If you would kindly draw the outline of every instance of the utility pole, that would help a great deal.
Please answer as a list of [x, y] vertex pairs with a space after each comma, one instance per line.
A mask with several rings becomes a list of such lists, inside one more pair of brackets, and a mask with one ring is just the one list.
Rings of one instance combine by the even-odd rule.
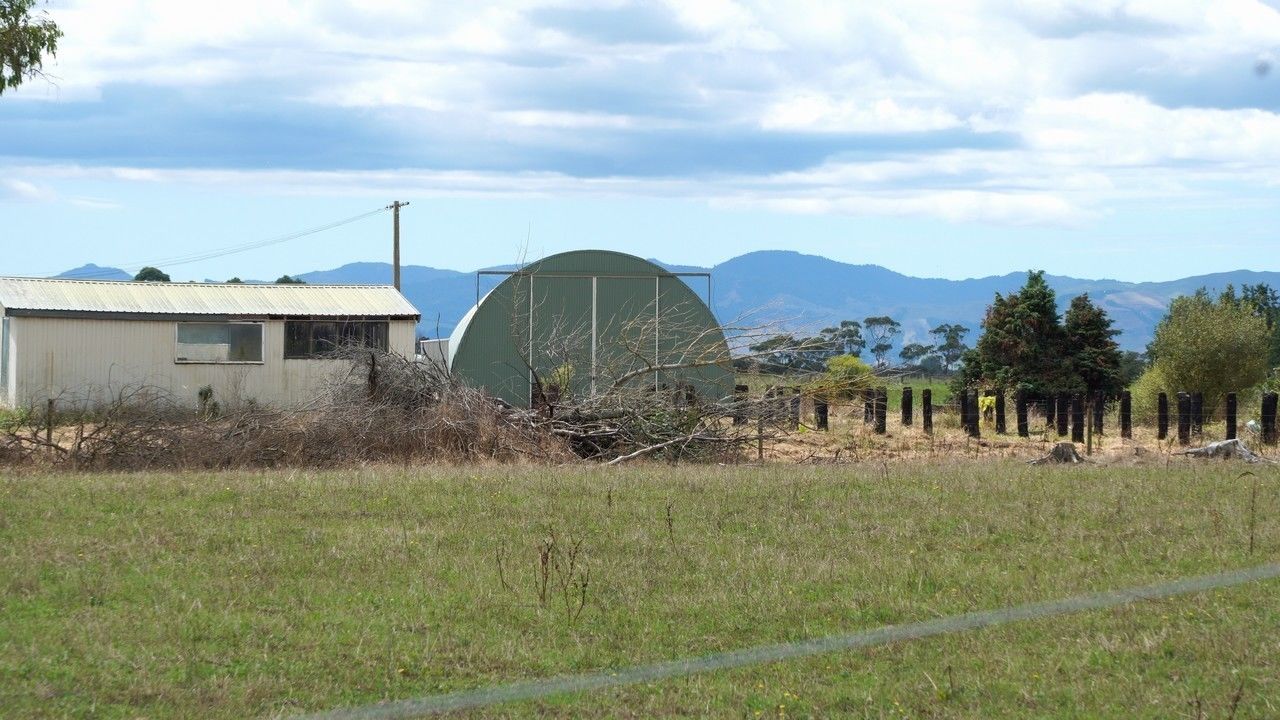
[[410, 205], [410, 202], [394, 201], [385, 208], [393, 210], [393, 285], [398, 291], [401, 287], [400, 274], [400, 208]]

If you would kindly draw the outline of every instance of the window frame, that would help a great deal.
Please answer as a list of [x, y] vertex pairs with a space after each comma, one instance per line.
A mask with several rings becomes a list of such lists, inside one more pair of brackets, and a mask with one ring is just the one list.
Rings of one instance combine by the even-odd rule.
[[[175, 364], [186, 365], [262, 365], [266, 363], [265, 322], [261, 321], [239, 320], [179, 320], [174, 322], [174, 344], [173, 355]], [[186, 359], [178, 357], [178, 349], [181, 344], [179, 337], [180, 326], [194, 324], [207, 325], [242, 325], [257, 326], [259, 335], [259, 360], [226, 360]]]
[[[365, 326], [373, 325], [381, 328], [374, 333], [381, 341], [381, 346], [375, 345], [371, 347], [386, 352], [390, 347], [390, 329], [391, 323], [389, 319], [359, 319], [345, 320], [328, 318], [324, 319], [310, 318], [293, 318], [284, 320], [282, 356], [285, 360], [329, 360], [338, 359], [333, 352], [341, 346], [336, 346], [331, 350], [316, 350], [314, 333], [310, 331], [312, 326], [320, 324], [334, 325], [334, 335], [341, 342], [344, 326], [358, 325]], [[308, 326], [307, 341], [309, 349], [305, 354], [290, 353], [291, 325], [304, 324]], [[361, 336], [368, 338], [368, 332], [362, 329]], [[369, 345], [361, 345], [357, 347], [369, 348]]]

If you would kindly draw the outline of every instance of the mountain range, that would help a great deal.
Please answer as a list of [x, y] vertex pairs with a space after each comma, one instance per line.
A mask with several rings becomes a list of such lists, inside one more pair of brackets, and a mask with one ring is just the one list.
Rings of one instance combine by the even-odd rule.
[[[869, 316], [888, 315], [903, 324], [899, 343], [930, 341], [927, 330], [941, 323], [960, 323], [972, 329], [968, 341], [974, 340], [986, 309], [996, 293], [1014, 292], [1025, 283], [1026, 272], [961, 280], [911, 277], [874, 265], [854, 265], [790, 251], [758, 251], [739, 256], [709, 268], [656, 262], [673, 271], [711, 273], [711, 306], [723, 324], [749, 315], [755, 324], [770, 322], [797, 332], [813, 331], [844, 319], [861, 320]], [[1205, 288], [1215, 293], [1229, 285], [1265, 283], [1280, 289], [1280, 272], [1235, 271], [1144, 283], [1045, 275], [1057, 295], [1060, 312], [1065, 310], [1072, 297], [1084, 293], [1104, 308], [1121, 334], [1117, 339], [1123, 349], [1141, 351], [1152, 337], [1155, 326], [1174, 297]], [[478, 297], [502, 278], [452, 270], [409, 265], [401, 268], [402, 292], [422, 313], [419, 332], [426, 337], [446, 337]], [[311, 283], [389, 284], [392, 270], [387, 262], [356, 262], [332, 269], [298, 273], [294, 276]], [[88, 265], [62, 273], [58, 276], [128, 280], [131, 276], [124, 270]], [[687, 280], [705, 299], [709, 288], [701, 277]]]

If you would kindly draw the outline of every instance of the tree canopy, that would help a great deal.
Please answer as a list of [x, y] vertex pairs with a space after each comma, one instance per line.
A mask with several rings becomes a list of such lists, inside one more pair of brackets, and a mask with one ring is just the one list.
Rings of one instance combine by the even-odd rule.
[[285, 274], [276, 280], [274, 284], [306, 284], [305, 280]]
[[842, 320], [838, 325], [822, 329], [818, 335], [819, 340], [830, 347], [833, 353], [837, 355], [846, 355], [859, 356], [867, 344], [861, 332], [861, 324], [852, 320]]
[[967, 386], [1019, 388], [1038, 393], [1087, 390], [1113, 393], [1121, 389], [1121, 355], [1113, 338], [1118, 334], [1104, 310], [1092, 303], [1086, 294], [1073, 299], [1063, 323], [1059, 321], [1055, 292], [1047, 284], [1043, 271], [1031, 271], [1023, 288], [1006, 296], [997, 293], [982, 323], [983, 332], [974, 349], [966, 353], [960, 382]]
[[1248, 308], [1257, 316], [1264, 320], [1269, 334], [1269, 341], [1268, 364], [1273, 368], [1280, 367], [1280, 294], [1266, 283], [1259, 283], [1252, 285], [1248, 284], [1242, 285], [1241, 303]]
[[910, 343], [903, 346], [899, 354], [900, 358], [907, 364], [914, 364], [933, 354], [935, 350], [934, 346], [917, 343]]
[[1092, 303], [1086, 293], [1073, 299], [1064, 317], [1064, 329], [1066, 349], [1070, 355], [1074, 372], [1083, 388], [1091, 392], [1102, 391], [1110, 396], [1123, 390], [1122, 357], [1118, 345], [1114, 339], [1119, 333], [1112, 325], [1104, 310]]
[[969, 347], [963, 340], [965, 335], [969, 334], [969, 328], [959, 324], [953, 324], [943, 323], [929, 331], [935, 338], [934, 351], [941, 359], [944, 371], [950, 372], [954, 364], [960, 361]]
[[0, 96], [7, 89], [16, 88], [24, 82], [43, 74], [44, 58], [56, 56], [57, 44], [64, 33], [44, 11], [32, 12], [37, 0], [0, 0]]
[[818, 372], [825, 369], [827, 361], [834, 357], [845, 355], [857, 357], [867, 344], [861, 333], [861, 325], [857, 321], [845, 320], [835, 326], [824, 328], [812, 337], [799, 336], [790, 333], [773, 336], [748, 348], [756, 356], [753, 362], [746, 363], [744, 367], [767, 373], [806, 372]]
[[157, 268], [150, 266], [145, 266], [135, 276], [133, 280], [136, 282], [171, 282], [170, 276]]
[[893, 339], [902, 331], [899, 323], [888, 316], [873, 316], [864, 319], [863, 326], [870, 336], [871, 345], [870, 350], [875, 357], [877, 366], [882, 366], [886, 364], [885, 358], [893, 346]]
[[1234, 295], [1234, 290], [1230, 288], [1215, 301], [1203, 289], [1194, 295], [1177, 297], [1171, 302], [1168, 313], [1157, 326], [1151, 348], [1155, 360], [1152, 368], [1163, 379], [1166, 391], [1198, 391], [1204, 394], [1206, 407], [1216, 408], [1226, 393], [1244, 390], [1264, 381], [1269, 368], [1268, 358], [1270, 339], [1265, 319]]

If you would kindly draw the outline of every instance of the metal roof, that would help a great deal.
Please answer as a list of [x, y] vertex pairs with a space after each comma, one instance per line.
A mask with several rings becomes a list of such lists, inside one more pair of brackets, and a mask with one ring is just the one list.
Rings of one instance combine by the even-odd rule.
[[136, 282], [103, 281], [45, 278], [0, 278], [0, 307], [24, 314], [72, 315], [106, 313], [115, 315], [308, 316], [344, 317], [365, 316], [419, 318], [418, 310], [393, 286], [370, 285], [248, 284]]

